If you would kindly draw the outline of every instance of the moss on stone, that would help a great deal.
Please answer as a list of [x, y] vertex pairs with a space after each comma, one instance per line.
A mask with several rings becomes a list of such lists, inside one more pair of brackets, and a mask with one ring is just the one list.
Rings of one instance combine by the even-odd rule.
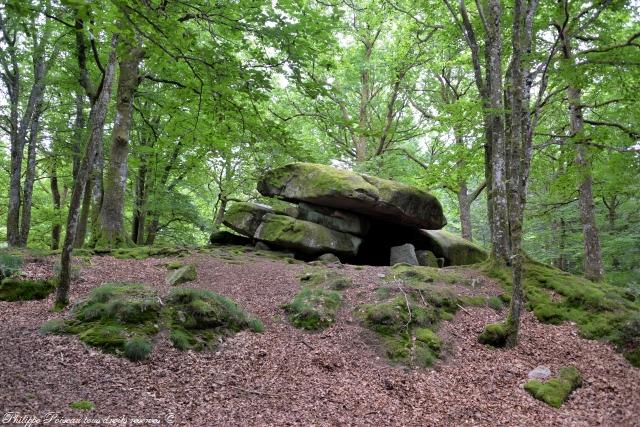
[[335, 322], [337, 312], [341, 304], [341, 297], [338, 292], [321, 288], [308, 287], [304, 287], [293, 299], [290, 303], [286, 304], [284, 308], [288, 315], [290, 322], [296, 327], [308, 330], [318, 330], [326, 328]]
[[169, 273], [166, 280], [167, 284], [174, 286], [180, 284], [196, 280], [197, 276], [196, 266], [193, 264], [187, 264]]
[[175, 289], [163, 304], [152, 289], [142, 285], [130, 284], [107, 284], [93, 290], [87, 299], [74, 307], [71, 312], [72, 317], [68, 319], [55, 319], [44, 324], [41, 328], [42, 333], [76, 334], [87, 344], [118, 355], [123, 355], [133, 361], [144, 360], [152, 350], [152, 337], [161, 330], [169, 330], [171, 340], [175, 347], [184, 350], [188, 349], [201, 350], [213, 348], [225, 337], [243, 329], [247, 329], [257, 332], [264, 330], [261, 321], [250, 316], [232, 301], [220, 295], [206, 290], [183, 288]]
[[478, 336], [478, 341], [483, 344], [488, 345], [495, 347], [504, 347], [506, 343], [508, 333], [508, 329], [506, 323], [502, 322], [495, 323], [486, 325], [482, 333]]
[[412, 284], [429, 283], [435, 283], [437, 282], [451, 284], [468, 284], [470, 281], [458, 273], [450, 270], [431, 267], [415, 266], [404, 263], [395, 264], [391, 269], [391, 279], [399, 279]]
[[181, 268], [185, 265], [182, 263], [177, 261], [173, 261], [166, 264], [166, 268], [169, 270], [176, 270]]
[[315, 287], [322, 287], [333, 290], [343, 290], [352, 286], [353, 284], [352, 280], [348, 277], [331, 269], [317, 269], [304, 273], [300, 278], [300, 282], [302, 286]]
[[425, 367], [430, 366], [439, 358], [443, 343], [435, 332], [441, 322], [450, 319], [457, 310], [460, 302], [457, 296], [448, 289], [425, 283], [411, 285], [395, 283], [378, 289], [384, 291], [377, 293], [380, 302], [373, 304], [365, 304], [359, 307], [357, 312], [366, 327], [377, 333], [385, 354], [391, 361], [408, 365]]
[[160, 246], [137, 246], [139, 247], [134, 247], [111, 249], [106, 249], [99, 251], [102, 253], [109, 254], [118, 259], [130, 259], [141, 260], [153, 257], [166, 257], [183, 256], [187, 251], [187, 249], [182, 247]]
[[524, 387], [526, 391], [530, 393], [533, 397], [546, 403], [558, 409], [566, 401], [571, 393], [582, 385], [582, 378], [580, 373], [576, 367], [571, 366], [561, 368], [558, 377], [550, 379], [544, 382], [534, 379], [526, 383]]
[[39, 300], [47, 297], [57, 288], [57, 281], [53, 279], [39, 280], [21, 280], [17, 278], [6, 278], [0, 282], [0, 300], [9, 301], [18, 301]]

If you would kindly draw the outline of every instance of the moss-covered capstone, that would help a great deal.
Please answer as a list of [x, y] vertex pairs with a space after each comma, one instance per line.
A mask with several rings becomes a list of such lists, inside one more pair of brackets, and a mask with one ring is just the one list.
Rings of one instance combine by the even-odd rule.
[[288, 201], [309, 203], [357, 213], [391, 222], [430, 229], [439, 229], [446, 225], [446, 220], [443, 214], [442, 207], [437, 199], [428, 193], [408, 185], [323, 165], [308, 163], [293, 163], [282, 167], [269, 170], [258, 183], [258, 191], [264, 196], [281, 198]]
[[71, 312], [71, 317], [54, 319], [44, 324], [41, 328], [42, 333], [76, 334], [84, 343], [110, 353], [124, 356], [133, 361], [142, 361], [152, 352], [154, 337], [162, 330], [168, 330], [170, 338], [175, 347], [182, 350], [190, 349], [199, 350], [214, 348], [218, 345], [222, 338], [243, 329], [262, 331], [262, 323], [246, 313], [232, 301], [213, 292], [198, 289], [182, 288], [174, 289], [164, 302], [151, 288], [143, 285], [118, 283], [104, 285], [93, 290], [87, 299], [76, 305]]
[[361, 239], [355, 236], [330, 229], [318, 224], [293, 218], [285, 215], [267, 214], [262, 218], [262, 222], [255, 232], [255, 238], [276, 246], [293, 250], [312, 255], [317, 255], [329, 252], [341, 255], [355, 256], [361, 243]]
[[237, 202], [230, 206], [226, 211], [223, 220], [223, 224], [235, 231], [245, 236], [252, 237], [255, 235], [256, 231], [261, 223], [263, 217], [267, 214], [274, 213], [274, 209], [269, 206], [261, 204], [245, 202]]
[[421, 230], [420, 233], [425, 236], [428, 242], [428, 246], [435, 255], [435, 256], [445, 258], [445, 265], [465, 265], [483, 262], [487, 259], [488, 253], [480, 247], [469, 241], [451, 233], [441, 230]]
[[580, 373], [576, 367], [571, 366], [561, 368], [557, 377], [550, 379], [545, 382], [535, 379], [528, 381], [523, 388], [535, 398], [544, 402], [558, 409], [568, 398], [571, 393], [582, 385], [582, 378]]
[[26, 279], [22, 280], [18, 278], [6, 278], [0, 282], [0, 300], [9, 301], [17, 301], [38, 300], [43, 299], [50, 295], [57, 287], [57, 282], [55, 279], [35, 280], [30, 280]]

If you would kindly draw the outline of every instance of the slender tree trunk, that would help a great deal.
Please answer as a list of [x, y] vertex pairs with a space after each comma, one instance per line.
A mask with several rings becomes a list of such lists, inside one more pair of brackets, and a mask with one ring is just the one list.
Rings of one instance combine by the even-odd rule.
[[505, 130], [503, 96], [502, 69], [502, 41], [500, 20], [502, 15], [501, 1], [497, 0], [489, 0], [487, 20], [487, 83], [489, 103], [489, 127], [491, 139], [491, 176], [492, 248], [492, 255], [496, 262], [506, 265], [510, 264], [509, 224], [507, 186], [507, 174]]
[[23, 193], [23, 197], [21, 223], [20, 238], [20, 245], [25, 246], [27, 245], [30, 228], [32, 202], [33, 188], [35, 180], [36, 168], [36, 151], [38, 138], [39, 126], [40, 109], [39, 106], [32, 119], [28, 146], [27, 167]]
[[360, 79], [361, 83], [360, 100], [358, 120], [358, 135], [355, 148], [356, 158], [356, 162], [360, 163], [367, 160], [367, 140], [366, 131], [368, 126], [367, 122], [368, 116], [368, 104], [370, 100], [370, 60], [372, 53], [373, 45], [374, 41], [365, 40], [367, 41], [363, 41], [365, 48]]
[[143, 158], [139, 168], [138, 173], [136, 178], [135, 191], [134, 211], [132, 231], [132, 239], [134, 243], [139, 245], [144, 243], [144, 232], [146, 217], [146, 204], [147, 200], [146, 181], [147, 168], [146, 159]]
[[55, 213], [55, 217], [52, 228], [51, 245], [51, 250], [57, 250], [60, 244], [61, 224], [60, 214], [61, 204], [61, 198], [58, 181], [55, 159], [51, 169], [50, 186], [52, 196], [52, 200]]
[[[591, 171], [586, 151], [580, 140], [575, 140], [577, 151], [575, 162], [578, 168], [580, 178], [579, 193], [579, 203], [580, 215], [583, 233], [584, 251], [584, 266], [585, 276], [592, 281], [599, 281], [603, 279], [604, 271], [598, 230], [596, 222], [595, 205], [593, 200], [592, 179]], [[571, 137], [580, 139], [584, 129], [583, 112], [580, 89], [576, 87], [570, 81], [567, 91], [569, 106]], [[560, 37], [562, 44], [563, 59], [574, 61], [569, 32], [560, 30]]]
[[469, 200], [468, 190], [466, 182], [461, 182], [459, 190], [457, 194], [459, 205], [459, 212], [461, 227], [461, 234], [462, 238], [472, 241], [472, 229], [470, 208], [471, 204]]
[[75, 240], [75, 236], [77, 229], [80, 205], [89, 175], [92, 162], [95, 157], [97, 146], [101, 143], [105, 120], [111, 95], [111, 89], [115, 72], [117, 36], [113, 35], [111, 43], [111, 49], [103, 77], [102, 88], [92, 109], [90, 118], [91, 130], [78, 173], [74, 181], [67, 222], [66, 234], [61, 257], [61, 266], [56, 301], [56, 306], [63, 307], [68, 304], [68, 295], [70, 284], [70, 268], [71, 254]]
[[84, 96], [79, 90], [76, 94], [75, 102], [76, 106], [76, 113], [74, 122], [73, 139], [72, 151], [73, 159], [72, 163], [73, 167], [72, 169], [73, 177], [75, 177], [77, 173], [80, 164], [83, 141], [83, 132], [85, 127], [84, 100]]
[[90, 171], [88, 180], [85, 187], [81, 204], [81, 210], [78, 222], [74, 245], [75, 248], [83, 248], [86, 238], [89, 217], [91, 206], [91, 191], [88, 190], [92, 187], [92, 180], [91, 175], [92, 171]]
[[106, 177], [104, 196], [99, 218], [98, 236], [94, 236], [96, 246], [105, 247], [115, 247], [127, 245], [131, 242], [124, 229], [124, 203], [128, 166], [127, 160], [129, 148], [130, 129], [132, 122], [134, 93], [139, 83], [139, 68], [143, 55], [142, 49], [133, 46], [127, 53], [125, 58], [119, 62], [119, 75], [117, 97], [116, 116], [113, 130], [110, 150], [109, 165]]

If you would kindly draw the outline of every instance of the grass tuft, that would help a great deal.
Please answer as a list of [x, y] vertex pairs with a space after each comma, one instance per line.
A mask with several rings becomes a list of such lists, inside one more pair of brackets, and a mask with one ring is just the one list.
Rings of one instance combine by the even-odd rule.
[[148, 357], [151, 352], [153, 348], [152, 344], [148, 339], [141, 337], [134, 337], [126, 342], [124, 345], [124, 353], [125, 357], [130, 360], [135, 362], [144, 360]]
[[566, 401], [571, 393], [582, 385], [582, 378], [580, 373], [576, 367], [571, 366], [561, 368], [558, 377], [550, 379], [544, 382], [534, 379], [526, 383], [524, 387], [526, 391], [530, 393], [533, 397], [546, 403], [558, 409]]

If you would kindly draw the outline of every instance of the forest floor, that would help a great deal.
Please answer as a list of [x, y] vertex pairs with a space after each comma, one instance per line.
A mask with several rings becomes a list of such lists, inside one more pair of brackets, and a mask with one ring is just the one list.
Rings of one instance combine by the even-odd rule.
[[[199, 279], [184, 286], [209, 289], [235, 300], [243, 309], [263, 319], [264, 333], [243, 332], [229, 338], [213, 352], [182, 352], [173, 348], [166, 337], [160, 337], [148, 361], [137, 363], [87, 347], [74, 336], [42, 335], [38, 329], [45, 321], [67, 314], [50, 312], [54, 296], [41, 301], [0, 303], [0, 411], [4, 423], [10, 416], [37, 417], [44, 423], [49, 412], [61, 422], [100, 420], [115, 423], [120, 421], [201, 426], [300, 425], [401, 425], [409, 426], [508, 425], [528, 426], [587, 425], [626, 426], [640, 425], [640, 369], [634, 368], [608, 344], [579, 338], [575, 325], [553, 326], [539, 323], [530, 312], [524, 315], [519, 346], [514, 349], [493, 349], [479, 344], [476, 339], [485, 324], [499, 320], [505, 313], [488, 308], [468, 307], [458, 312], [453, 320], [443, 323], [438, 333], [448, 343], [445, 357], [432, 368], [411, 369], [390, 364], [380, 353], [374, 334], [361, 326], [353, 311], [358, 304], [371, 301], [388, 267], [363, 267], [345, 266], [339, 271], [351, 277], [355, 285], [343, 291], [344, 301], [335, 325], [314, 334], [291, 327], [281, 306], [291, 300], [300, 287], [298, 278], [307, 266], [251, 255], [221, 257], [210, 253], [193, 253], [179, 261], [196, 263]], [[107, 282], [147, 283], [163, 295], [172, 288], [165, 284], [167, 258], [128, 260], [94, 256], [72, 287], [70, 298], [75, 302], [87, 296], [91, 289]], [[542, 364], [554, 371], [568, 364], [576, 365], [583, 375], [583, 384], [559, 410], [532, 398], [522, 387], [530, 370]], [[496, 283], [469, 268], [457, 271], [476, 279], [474, 293], [494, 296], [501, 292]], [[54, 256], [26, 264], [24, 271], [28, 277], [50, 277], [55, 260]], [[90, 411], [69, 408], [70, 402], [89, 399], [96, 407]]]

